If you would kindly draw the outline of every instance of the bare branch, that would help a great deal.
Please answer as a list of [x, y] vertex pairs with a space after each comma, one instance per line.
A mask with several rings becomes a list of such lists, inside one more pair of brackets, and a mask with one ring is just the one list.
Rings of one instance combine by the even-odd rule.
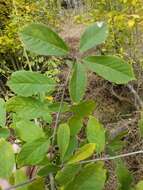
[[10, 187], [3, 190], [11, 190], [19, 188], [29, 184], [36, 180], [37, 178], [36, 177], [31, 179], [30, 179], [24, 182]]
[[89, 160], [81, 161], [80, 163], [82, 164], [94, 162], [101, 161], [115, 160], [116, 159], [127, 157], [139, 154], [143, 154], [143, 150], [139, 150], [139, 151], [132, 152], [118, 155], [109, 157], [107, 156], [102, 158], [98, 158]]

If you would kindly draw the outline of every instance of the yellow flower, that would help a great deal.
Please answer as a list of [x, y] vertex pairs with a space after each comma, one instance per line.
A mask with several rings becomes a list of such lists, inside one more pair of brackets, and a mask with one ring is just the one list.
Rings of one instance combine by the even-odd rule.
[[128, 23], [129, 28], [132, 28], [135, 24], [135, 20], [129, 20]]
[[53, 101], [53, 97], [51, 96], [47, 96], [46, 99], [50, 101]]

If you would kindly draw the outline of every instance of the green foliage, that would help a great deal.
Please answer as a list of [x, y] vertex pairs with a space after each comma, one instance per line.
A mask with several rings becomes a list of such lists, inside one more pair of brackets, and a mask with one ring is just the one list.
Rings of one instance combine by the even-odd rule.
[[124, 190], [129, 189], [129, 190], [131, 189], [132, 177], [132, 176], [129, 171], [125, 164], [124, 164], [122, 160], [120, 160], [116, 162], [116, 172], [119, 183], [119, 190]]
[[[44, 74], [36, 72], [24, 70], [14, 72], [8, 81], [8, 85], [13, 92], [12, 97], [5, 102], [0, 99], [0, 125], [4, 128], [6, 122], [6, 111], [10, 119], [10, 125], [5, 129], [0, 131], [0, 169], [0, 177], [5, 178], [15, 175], [15, 183], [22, 183], [26, 176], [21, 170], [23, 166], [36, 166], [38, 170], [37, 174], [42, 178], [36, 178], [30, 185], [19, 188], [28, 189], [40, 190], [44, 189], [44, 177], [49, 176], [50, 184], [56, 188], [66, 190], [103, 190], [105, 185], [106, 177], [106, 171], [102, 162], [94, 163], [93, 156], [97, 155], [106, 149], [105, 129], [96, 118], [92, 116], [95, 109], [95, 102], [91, 100], [83, 100], [86, 91], [87, 73], [87, 68], [109, 81], [119, 84], [123, 84], [135, 79], [131, 66], [125, 62], [120, 58], [112, 56], [90, 56], [86, 57], [82, 53], [81, 57], [79, 56], [77, 62], [73, 63], [71, 79], [69, 83], [69, 92], [71, 99], [68, 103], [64, 102], [63, 97], [61, 102], [53, 101], [53, 93], [57, 84], [54, 80]], [[51, 55], [60, 56], [67, 55], [68, 51], [67, 46], [60, 37], [47, 26], [39, 24], [30, 24], [21, 31], [20, 35], [26, 48], [30, 51], [44, 55]], [[87, 29], [81, 38], [80, 52], [83, 52], [96, 46], [105, 41], [107, 36], [107, 24], [97, 23]], [[122, 189], [126, 186], [130, 187], [131, 179], [129, 172], [120, 162], [117, 166], [117, 176]], [[14, 155], [11, 143], [2, 138], [3, 136], [6, 140], [10, 135], [11, 130], [21, 151]], [[17, 166], [18, 170], [13, 172], [13, 165]], [[59, 115], [66, 112], [64, 119]], [[93, 164], [86, 164], [92, 160]], [[76, 56], [73, 61], [78, 58]]]
[[89, 120], [87, 126], [87, 138], [90, 143], [95, 143], [96, 145], [96, 152], [99, 153], [103, 151], [104, 151], [105, 145], [105, 130], [103, 126], [99, 123], [100, 122], [93, 117], [91, 116], [90, 115]]
[[78, 175], [74, 178], [72, 182], [67, 185], [64, 189], [67, 190], [80, 190], [84, 189], [89, 190], [102, 190], [104, 187], [105, 182], [106, 178], [106, 171], [107, 170], [103, 169], [103, 165], [102, 163], [99, 163], [95, 164], [91, 164], [87, 165], [81, 169]]
[[10, 177], [11, 174], [15, 163], [15, 159], [13, 149], [11, 144], [3, 139], [4, 138], [0, 138], [0, 169], [1, 167], [0, 172], [0, 178], [8, 179], [6, 178]]
[[48, 78], [49, 77], [44, 76], [39, 73], [28, 71], [17, 71], [12, 74], [11, 78], [8, 83], [8, 85], [14, 93], [20, 96], [22, 96], [26, 97], [34, 95], [39, 93], [43, 94], [42, 93], [53, 91], [55, 84], [53, 80]]
[[58, 129], [57, 134], [57, 145], [58, 143], [60, 153], [61, 161], [63, 161], [64, 157], [68, 147], [70, 139], [70, 130], [68, 125], [66, 124], [61, 124]]
[[80, 165], [76, 164], [74, 165], [68, 165], [63, 168], [62, 169], [62, 170], [57, 173], [55, 177], [56, 180], [60, 186], [64, 186], [72, 181], [75, 176], [79, 171], [80, 169]]
[[108, 29], [106, 24], [102, 22], [98, 22], [92, 25], [88, 28], [86, 30], [83, 34], [81, 38], [80, 45], [80, 51], [83, 52], [84, 52], [104, 42], [105, 42], [106, 39], [108, 35]]
[[0, 127], [4, 127], [5, 126], [6, 118], [6, 108], [4, 100], [0, 98]]
[[73, 71], [70, 82], [69, 89], [70, 95], [73, 102], [77, 103], [81, 102], [79, 101], [82, 100], [83, 97], [86, 89], [86, 84], [87, 80], [86, 71], [84, 65], [80, 63], [75, 63], [73, 70]]
[[92, 156], [93, 152], [94, 154], [95, 148], [95, 144], [93, 143], [89, 143], [85, 145], [77, 150], [73, 156], [72, 156], [68, 162], [68, 164], [73, 164], [83, 160], [91, 156]]
[[84, 59], [85, 64], [89, 70], [90, 70], [97, 73], [99, 75], [107, 80], [108, 80], [115, 83], [119, 84], [123, 84], [127, 83], [132, 80], [135, 80], [134, 73], [133, 75], [132, 67], [131, 65], [126, 63], [120, 58], [112, 56], [89, 56]]
[[136, 185], [135, 190], [143, 190], [143, 181], [141, 181]]
[[16, 122], [14, 125], [15, 132], [18, 137], [22, 140], [26, 142], [30, 142], [40, 138], [44, 138], [45, 137], [45, 133], [43, 132], [42, 128], [41, 128], [37, 125], [30, 121], [23, 120]]
[[41, 139], [35, 139], [37, 140], [30, 142], [26, 142], [28, 143], [24, 144], [19, 154], [18, 155], [18, 159], [17, 157], [18, 163], [21, 166], [30, 165], [34, 165], [40, 163], [44, 158], [48, 150], [49, 146], [49, 140], [48, 140], [44, 138], [39, 138]]
[[52, 55], [59, 56], [66, 55], [68, 52], [68, 48], [64, 42], [56, 33], [46, 26], [39, 24], [32, 24], [24, 28], [20, 34], [20, 36], [27, 49], [37, 54], [42, 55]]

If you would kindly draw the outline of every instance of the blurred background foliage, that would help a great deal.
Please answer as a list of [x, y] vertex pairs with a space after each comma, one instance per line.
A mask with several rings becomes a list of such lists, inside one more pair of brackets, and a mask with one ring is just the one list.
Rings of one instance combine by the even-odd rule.
[[[62, 27], [63, 22], [68, 18], [72, 19], [75, 24], [76, 25], [80, 24], [85, 25], [98, 21], [105, 21], [109, 24], [110, 30], [109, 37], [106, 43], [98, 48], [101, 54], [111, 54], [113, 53], [125, 58], [130, 62], [135, 65], [136, 71], [140, 73], [142, 72], [143, 60], [142, 56], [143, 50], [142, 44], [143, 34], [143, 5], [143, 0], [73, 0], [7, 0], [0, 0], [0, 43], [1, 47], [0, 52], [0, 69], [1, 77], [7, 78], [12, 71], [16, 70], [26, 68], [30, 65], [32, 66], [34, 70], [41, 70], [47, 73], [52, 76], [58, 74], [58, 67], [62, 61], [54, 58], [51, 59], [43, 57], [36, 56], [25, 51], [21, 45], [18, 36], [18, 31], [25, 25], [31, 22], [41, 22], [51, 26], [56, 29], [60, 31]], [[66, 16], [70, 15], [70, 17]], [[141, 76], [140, 74], [137, 76]]]

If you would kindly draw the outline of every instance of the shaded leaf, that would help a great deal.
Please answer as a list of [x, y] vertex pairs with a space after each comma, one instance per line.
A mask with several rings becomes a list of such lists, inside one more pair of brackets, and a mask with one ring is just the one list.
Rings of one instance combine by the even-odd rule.
[[105, 146], [105, 130], [104, 128], [95, 117], [90, 116], [89, 119], [87, 126], [87, 138], [90, 143], [95, 143], [96, 145], [96, 151], [97, 153], [101, 153], [104, 150]]
[[89, 116], [94, 111], [95, 107], [95, 102], [91, 100], [86, 100], [88, 101], [84, 101], [80, 103], [77, 105], [75, 105], [71, 107], [71, 111], [73, 112], [76, 117], [82, 117], [80, 118], [87, 116]]
[[68, 52], [68, 48], [64, 41], [59, 37], [56, 33], [46, 26], [42, 24], [38, 24], [34, 23], [32, 24], [31, 24], [26, 27], [21, 31], [20, 36], [27, 50], [29, 50], [39, 55], [49, 55], [62, 56], [67, 54]]
[[38, 175], [42, 177], [46, 177], [47, 176], [51, 173], [56, 173], [58, 171], [58, 167], [55, 166], [51, 164], [47, 164], [49, 165], [43, 167], [38, 171]]
[[37, 178], [38, 179], [34, 180], [35, 181], [28, 186], [28, 190], [45, 190], [45, 182], [44, 178], [39, 178], [41, 177]]
[[135, 77], [133, 72], [132, 65], [127, 63], [122, 59], [118, 57], [114, 56], [90, 56], [88, 57], [87, 57], [83, 60], [88, 69], [98, 74], [98, 75], [111, 82], [113, 82], [117, 84], [125, 84], [132, 80], [135, 80]]
[[70, 140], [69, 145], [64, 157], [64, 161], [69, 159], [73, 154], [73, 153], [75, 150], [76, 148], [77, 150], [78, 145], [78, 141], [76, 137], [77, 136], [74, 136], [70, 138]]
[[5, 102], [1, 97], [0, 100], [0, 127], [5, 127], [6, 119], [6, 109]]
[[18, 164], [21, 166], [31, 165], [35, 165], [41, 162], [44, 158], [45, 157], [49, 147], [50, 142], [49, 141], [49, 140], [42, 138], [44, 139], [40, 138], [42, 139], [36, 139], [35, 141], [29, 142], [23, 145], [23, 146], [19, 154], [18, 155]]
[[2, 138], [6, 139], [10, 136], [10, 132], [9, 129], [5, 128], [0, 128], [0, 138]]
[[59, 147], [60, 155], [62, 162], [63, 160], [63, 159], [67, 150], [69, 144], [70, 138], [70, 130], [68, 124], [63, 124], [59, 125], [59, 127], [57, 133], [57, 143]]
[[76, 165], [78, 164], [74, 165], [68, 165], [63, 168], [61, 169], [63, 170], [58, 171], [58, 172], [55, 177], [56, 180], [60, 186], [64, 186], [72, 181], [75, 176], [79, 171], [80, 169], [80, 165]]
[[70, 118], [68, 122], [70, 128], [70, 132], [71, 136], [74, 136], [78, 134], [83, 126], [82, 121], [82, 119], [75, 116], [74, 116]]
[[84, 65], [80, 63], [76, 63], [74, 66], [73, 71], [69, 85], [69, 90], [70, 96], [73, 102], [79, 103], [82, 99], [84, 95], [86, 89], [87, 79], [86, 71]]
[[55, 86], [55, 82], [51, 79], [48, 78], [48, 77], [41, 74], [37, 72], [27, 71], [21, 70], [23, 71], [17, 71], [13, 73], [10, 79], [7, 84], [14, 93], [20, 96], [22, 96], [26, 97], [34, 95], [40, 93], [44, 93], [49, 92], [54, 90]]
[[68, 103], [64, 102], [63, 101], [62, 106], [60, 102], [56, 102], [56, 103], [49, 104], [49, 111], [54, 112], [59, 112], [60, 109], [60, 113], [66, 112], [69, 111], [69, 107], [70, 108]]
[[116, 160], [116, 171], [117, 177], [119, 184], [119, 190], [127, 190], [127, 189], [129, 190], [131, 187], [131, 185], [133, 178], [131, 174], [126, 166], [123, 162], [122, 160], [118, 160], [117, 162]]
[[15, 162], [15, 158], [13, 150], [12, 145], [4, 140], [5, 139], [0, 139], [0, 178], [4, 178], [5, 179], [9, 177], [10, 177], [10, 176], [12, 173], [12, 171], [14, 167]]
[[106, 178], [106, 171], [103, 167], [103, 164], [99, 162], [100, 163], [95, 163], [86, 165], [85, 167], [81, 169], [77, 176], [73, 179], [73, 181], [68, 184], [64, 189], [65, 190], [103, 190]]
[[87, 144], [78, 149], [75, 153], [70, 159], [68, 162], [68, 164], [72, 164], [83, 160], [91, 156], [92, 156], [93, 152], [94, 154], [95, 148], [95, 144], [94, 143], [91, 143]]
[[104, 42], [105, 42], [106, 39], [108, 35], [108, 29], [107, 25], [103, 22], [97, 22], [87, 28], [83, 34], [80, 41], [80, 51], [83, 52], [84, 52]]

